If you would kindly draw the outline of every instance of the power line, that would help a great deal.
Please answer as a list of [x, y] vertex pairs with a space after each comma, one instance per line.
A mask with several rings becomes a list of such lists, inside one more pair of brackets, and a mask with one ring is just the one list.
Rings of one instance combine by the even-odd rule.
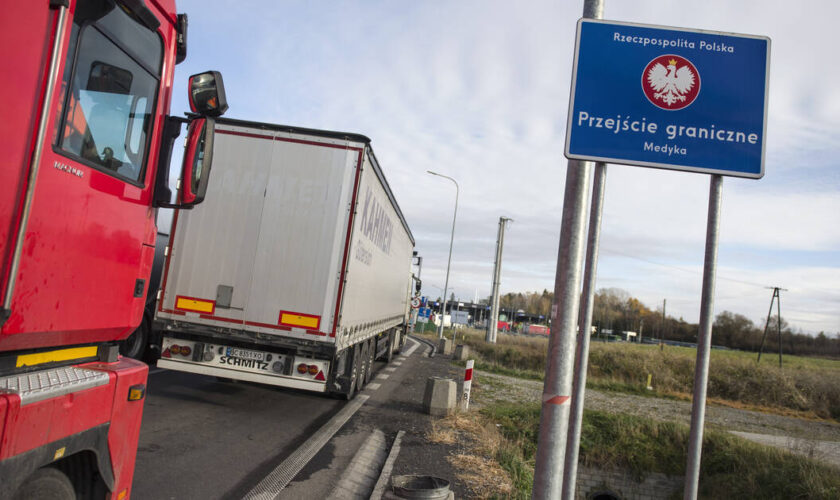
[[[702, 272], [698, 270], [689, 269], [677, 266], [666, 264], [612, 249], [602, 247], [601, 252], [617, 254], [628, 258], [638, 260], [650, 264], [696, 275], [702, 275]], [[718, 274], [715, 278], [722, 280], [734, 282], [762, 288], [773, 288], [766, 285], [748, 281], [725, 277]]]

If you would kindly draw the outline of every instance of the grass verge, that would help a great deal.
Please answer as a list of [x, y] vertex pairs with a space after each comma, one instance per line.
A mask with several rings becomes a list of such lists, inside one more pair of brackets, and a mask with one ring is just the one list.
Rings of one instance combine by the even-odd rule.
[[[840, 497], [840, 475], [837, 470], [810, 459], [773, 448], [758, 445], [729, 434], [706, 430], [704, 440], [700, 479], [700, 497], [705, 498], [757, 498], [780, 499], [796, 498], [835, 499]], [[670, 475], [684, 475], [689, 428], [682, 424], [658, 422], [631, 416], [588, 411], [584, 415], [579, 462], [585, 465], [600, 468], [621, 468], [630, 471], [640, 479], [650, 472], [659, 472]], [[529, 498], [536, 450], [540, 408], [539, 404], [494, 404], [481, 409], [482, 418], [498, 425], [503, 438], [496, 451], [496, 459], [512, 478], [513, 490], [510, 495], [515, 498]]]
[[[777, 361], [756, 363], [754, 353], [731, 351], [711, 350], [708, 396], [710, 400], [765, 411], [770, 410], [784, 414], [840, 421], [840, 361], [792, 356], [786, 356], [783, 369], [778, 369]], [[682, 398], [692, 393], [696, 349], [668, 346], [661, 350], [656, 346], [625, 343], [605, 343], [593, 342], [591, 346], [587, 379], [589, 387], [635, 394]], [[542, 380], [547, 356], [547, 339], [499, 334], [497, 344], [486, 344], [482, 331], [458, 330], [457, 342], [469, 345], [475, 354], [477, 369], [522, 378]], [[648, 374], [652, 375], [653, 392], [645, 390]]]

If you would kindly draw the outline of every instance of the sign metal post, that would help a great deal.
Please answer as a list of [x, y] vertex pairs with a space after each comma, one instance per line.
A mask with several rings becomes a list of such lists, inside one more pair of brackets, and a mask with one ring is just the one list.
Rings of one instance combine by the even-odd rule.
[[[575, 397], [575, 414], [582, 412], [591, 308], [590, 300], [597, 260], [603, 173], [599, 167], [593, 199], [584, 304], [578, 319], [580, 300], [580, 271], [585, 223], [584, 204], [592, 162], [608, 162], [711, 174], [697, 356], [684, 499], [695, 499], [697, 495], [708, 375], [723, 175], [758, 179], [764, 176], [770, 51], [770, 41], [767, 37], [616, 22], [601, 21], [603, 1], [584, 0], [584, 17], [578, 24], [565, 152], [568, 164], [549, 347], [534, 476], [532, 498], [573, 498], [579, 436], [579, 416], [569, 425], [569, 397]], [[581, 329], [576, 386], [572, 393], [576, 325]], [[565, 451], [565, 464], [560, 456]]]

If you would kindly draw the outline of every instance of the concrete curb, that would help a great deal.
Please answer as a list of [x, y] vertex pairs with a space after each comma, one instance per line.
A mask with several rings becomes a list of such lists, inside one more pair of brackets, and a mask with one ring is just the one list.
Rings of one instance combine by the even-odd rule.
[[435, 354], [437, 351], [437, 346], [432, 342], [414, 335], [409, 335], [409, 337], [416, 341], [420, 342], [430, 347], [431, 349], [430, 353], [429, 353], [428, 357], [432, 358]]
[[379, 478], [370, 497], [370, 500], [380, 500], [385, 492], [392, 473], [393, 467], [400, 450], [401, 440], [406, 431], [400, 430], [397, 434], [379, 477]]
[[386, 460], [385, 443], [385, 434], [380, 430], [375, 428], [356, 453], [336, 486], [330, 494], [330, 498], [345, 499], [363, 499], [368, 498], [368, 494], [377, 482], [377, 477], [381, 480], [381, 475], [377, 476], [376, 472]]

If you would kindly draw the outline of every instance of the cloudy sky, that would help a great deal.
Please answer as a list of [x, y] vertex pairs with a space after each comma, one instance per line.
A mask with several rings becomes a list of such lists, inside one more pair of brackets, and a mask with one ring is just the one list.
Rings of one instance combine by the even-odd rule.
[[[458, 179], [461, 188], [450, 281], [456, 295], [465, 300], [489, 295], [498, 218], [503, 215], [515, 219], [507, 232], [502, 275], [502, 292], [553, 290], [567, 160], [563, 155], [576, 22], [582, 10], [583, 0], [511, 2], [493, 1], [235, 1], [179, 0], [179, 10], [189, 14], [189, 58], [177, 68], [174, 112], [184, 111], [187, 75], [212, 68], [223, 72], [230, 108], [228, 117], [367, 134], [416, 238], [423, 265], [424, 292], [437, 297], [443, 287], [455, 191], [452, 182], [424, 173], [431, 169]], [[677, 2], [621, 0], [606, 3], [604, 19], [770, 36], [772, 45], [768, 141], [763, 180], [724, 178], [715, 312], [734, 311], [762, 324], [773, 293], [766, 286], [782, 286], [782, 316], [802, 332], [840, 332], [840, 89], [840, 72], [834, 38], [840, 5], [829, 0], [808, 2], [807, 10], [782, 1], [716, 0]], [[667, 298], [667, 313], [695, 323], [698, 319], [709, 183], [708, 175], [609, 165], [597, 287], [620, 287], [655, 309]]]

